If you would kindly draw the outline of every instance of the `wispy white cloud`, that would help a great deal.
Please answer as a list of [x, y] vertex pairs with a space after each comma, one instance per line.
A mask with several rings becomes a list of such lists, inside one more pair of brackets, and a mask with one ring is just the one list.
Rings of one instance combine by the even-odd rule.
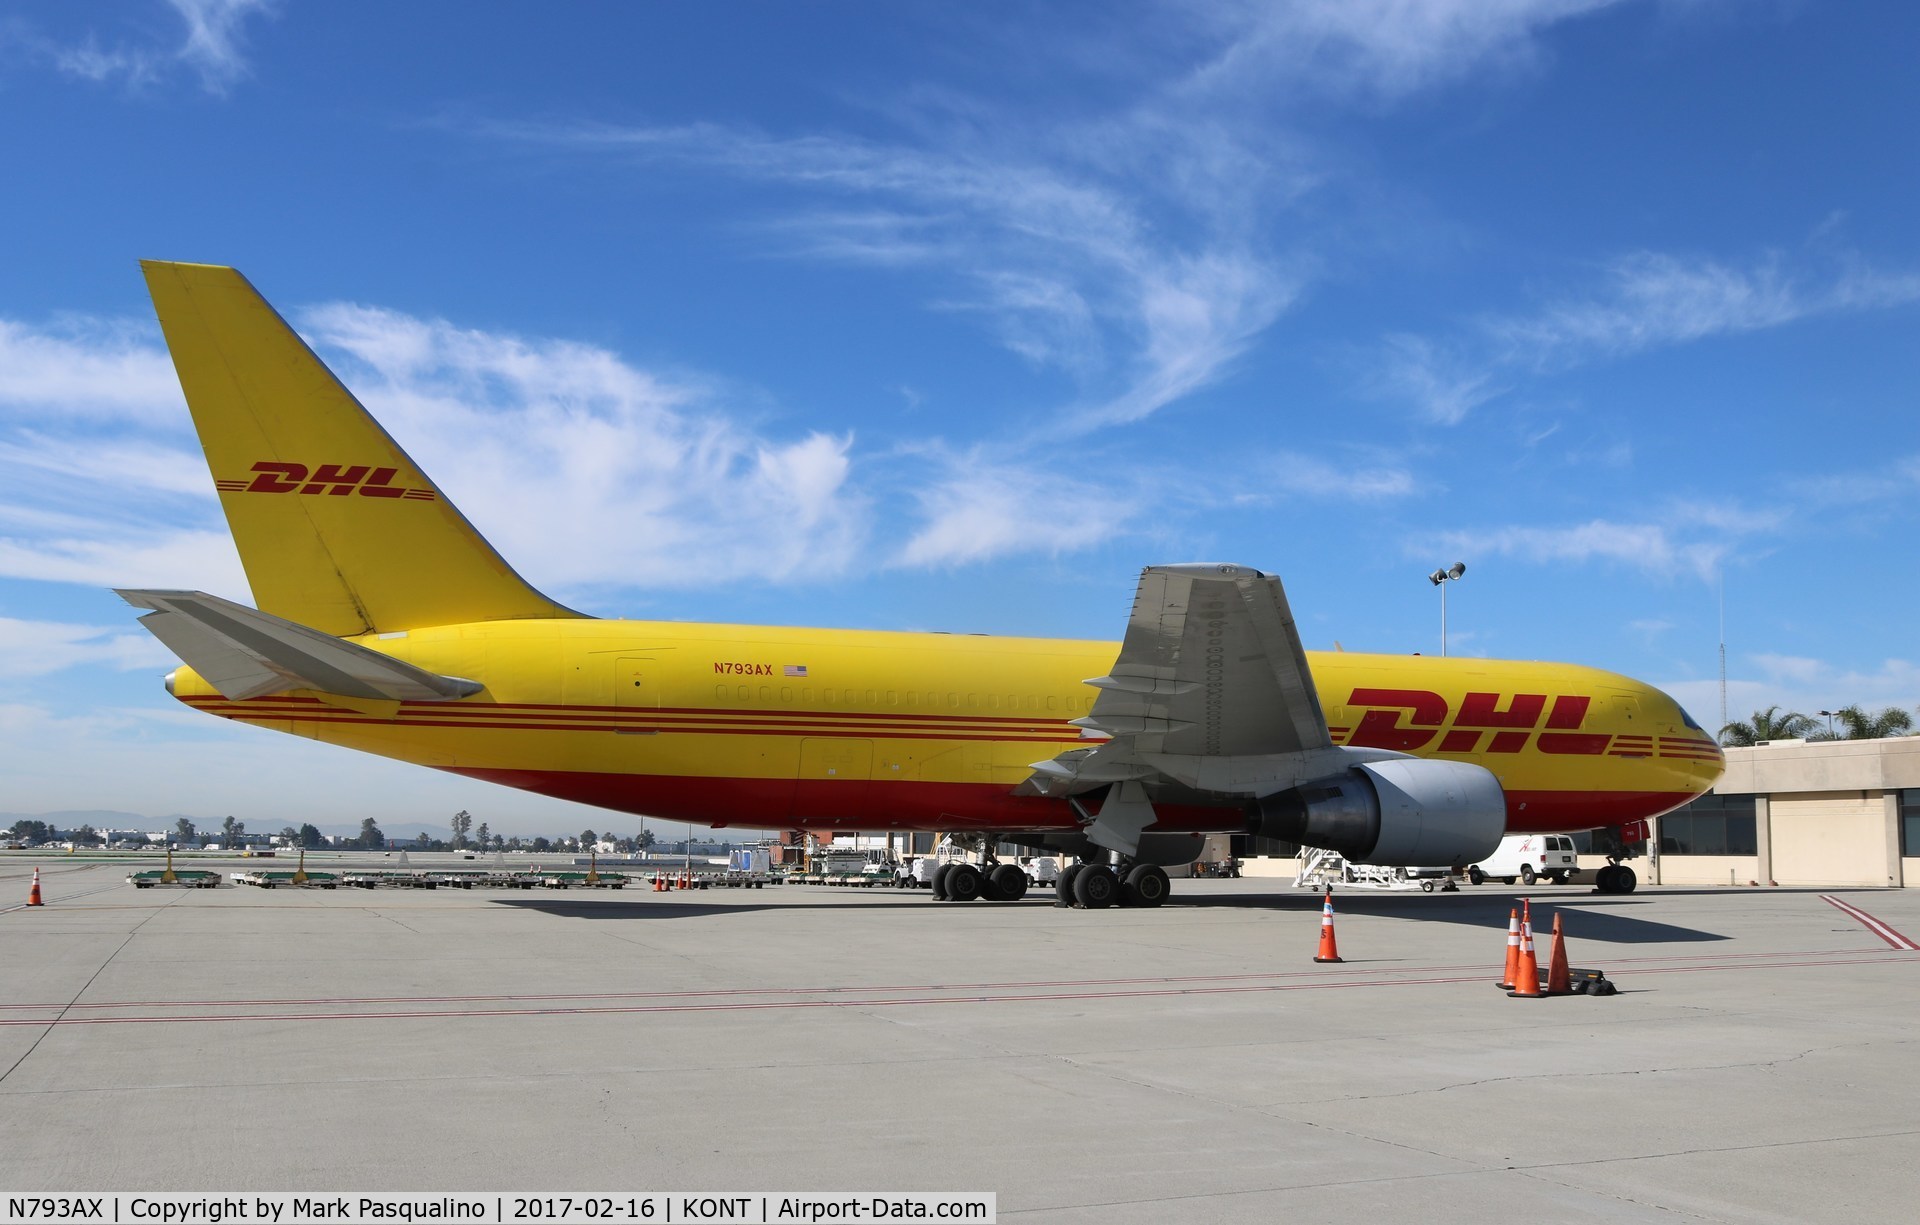
[[[1740, 673], [1729, 677], [1727, 684], [1728, 719], [1745, 720], [1754, 712], [1773, 707], [1817, 718], [1817, 711], [1858, 704], [1871, 712], [1893, 705], [1913, 713], [1920, 704], [1920, 664], [1901, 658], [1886, 658], [1876, 667], [1847, 667], [1824, 660], [1763, 653], [1747, 657]], [[1717, 679], [1686, 679], [1663, 683], [1659, 686], [1705, 723], [1718, 718], [1720, 697]]]
[[721, 389], [688, 376], [674, 380], [636, 368], [610, 351], [589, 345], [484, 332], [368, 307], [331, 304], [300, 316], [317, 345], [349, 356], [342, 376], [509, 558], [520, 558], [528, 575], [556, 585], [686, 586], [740, 578], [772, 579], [838, 574], [852, 564], [869, 530], [867, 500], [851, 487], [853, 438], [813, 432], [782, 440], [757, 432], [728, 414]]
[[35, 57], [64, 74], [97, 83], [118, 82], [134, 90], [151, 86], [178, 69], [194, 74], [205, 91], [220, 96], [251, 72], [244, 51], [244, 25], [249, 17], [272, 13], [277, 0], [164, 0], [186, 26], [178, 43], [162, 44], [149, 38], [105, 46], [93, 31], [77, 42], [63, 44], [21, 24], [14, 27], [14, 40]]
[[1468, 76], [1532, 66], [1543, 57], [1537, 36], [1550, 26], [1625, 2], [1621, 0], [1292, 0], [1283, 4], [1245, 0], [1211, 6], [1211, 19], [1230, 36], [1225, 47], [1193, 74], [1192, 88], [1239, 93], [1280, 89], [1388, 101]]
[[[948, 279], [928, 307], [977, 313], [1001, 343], [1031, 362], [1071, 373], [1086, 389], [1079, 401], [1054, 414], [1040, 433], [1056, 436], [1139, 420], [1217, 380], [1299, 294], [1306, 273], [1297, 260], [1268, 252], [1251, 217], [1223, 203], [1244, 198], [1274, 172], [1258, 157], [1196, 156], [1192, 147], [1179, 150], [1180, 175], [1138, 176], [1142, 148], [1180, 145], [1162, 117], [1127, 116], [1072, 132], [985, 139], [972, 131], [949, 131], [940, 145], [886, 142], [843, 135], [774, 136], [712, 124], [660, 127], [494, 125], [491, 135], [584, 153], [682, 161], [804, 190], [799, 207], [766, 223], [766, 231], [797, 255], [891, 267], [932, 268]], [[1227, 140], [1188, 131], [1190, 147]], [[1170, 210], [1184, 225], [1156, 224], [1155, 217]]]
[[1485, 316], [1448, 341], [1408, 335], [1389, 335], [1380, 346], [1374, 389], [1413, 402], [1428, 419], [1451, 425], [1528, 375], [1550, 374], [1647, 350], [1779, 327], [1816, 316], [1883, 309], [1920, 301], [1920, 272], [1876, 270], [1850, 259], [1831, 269], [1793, 268], [1784, 258], [1771, 254], [1740, 266], [1709, 258], [1636, 251], [1612, 261], [1595, 290], [1551, 303], [1532, 315]]
[[126, 420], [151, 426], [180, 418], [183, 404], [171, 362], [156, 342], [155, 330], [121, 321], [72, 316], [42, 326], [0, 318], [0, 417], [70, 421], [76, 416], [99, 421]]
[[76, 666], [101, 664], [123, 670], [161, 667], [173, 658], [161, 644], [137, 629], [111, 628], [0, 617], [0, 678], [45, 675]]
[[934, 457], [943, 474], [916, 490], [924, 522], [899, 549], [895, 564], [908, 567], [934, 567], [970, 564], [1013, 555], [1054, 555], [1085, 548], [1126, 530], [1145, 507], [1127, 488], [1076, 480], [1055, 470], [973, 454]]
[[275, 0], [168, 0], [187, 24], [187, 37], [175, 54], [178, 60], [199, 74], [202, 84], [209, 92], [222, 93], [249, 72], [243, 49], [243, 24], [248, 17], [273, 11]]
[[1346, 501], [1377, 501], [1407, 497], [1419, 491], [1419, 486], [1410, 470], [1396, 464], [1354, 460], [1332, 462], [1305, 454], [1283, 451], [1276, 455], [1265, 481], [1273, 491], [1319, 499]]
[[[1540, 563], [1585, 565], [1600, 562], [1661, 576], [1689, 574], [1706, 580], [1715, 576], [1738, 543], [1738, 533], [1676, 518], [1660, 521], [1618, 521], [1599, 518], [1563, 526], [1514, 525], [1440, 533], [1408, 546], [1408, 554], [1426, 556], [1436, 544], [1445, 552], [1474, 556], [1507, 556]], [[1756, 530], [1765, 523], [1778, 523], [1758, 516], [1743, 530]]]

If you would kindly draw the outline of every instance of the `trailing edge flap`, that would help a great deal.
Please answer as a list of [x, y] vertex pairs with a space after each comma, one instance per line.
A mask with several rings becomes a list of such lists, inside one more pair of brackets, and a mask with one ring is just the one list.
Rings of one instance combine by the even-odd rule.
[[120, 590], [116, 592], [132, 606], [155, 610], [139, 621], [227, 699], [235, 701], [302, 689], [362, 702], [451, 701], [482, 690], [480, 682], [437, 674], [280, 617], [196, 591]]

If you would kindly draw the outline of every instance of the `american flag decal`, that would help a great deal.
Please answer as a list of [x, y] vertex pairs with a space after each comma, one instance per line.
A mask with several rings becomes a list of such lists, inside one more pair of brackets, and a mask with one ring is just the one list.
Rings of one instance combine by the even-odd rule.
[[805, 678], [808, 674], [808, 670], [806, 666], [789, 664], [784, 666], [783, 673], [785, 677], [792, 678]]

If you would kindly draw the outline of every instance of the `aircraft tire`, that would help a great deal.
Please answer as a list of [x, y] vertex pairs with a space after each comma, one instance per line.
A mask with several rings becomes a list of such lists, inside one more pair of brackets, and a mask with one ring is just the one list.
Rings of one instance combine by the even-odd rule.
[[1621, 864], [1616, 871], [1614, 877], [1614, 891], [1621, 894], [1629, 894], [1635, 891], [1637, 884], [1637, 874], [1629, 867]]
[[1604, 894], [1610, 894], [1615, 891], [1614, 884], [1617, 866], [1609, 864], [1598, 868], [1595, 873], [1595, 888], [1597, 892]]
[[1164, 869], [1152, 864], [1135, 865], [1128, 873], [1121, 889], [1121, 904], [1151, 908], [1161, 906], [1170, 894], [1170, 881]]
[[1520, 877], [1523, 884], [1530, 887], [1535, 884], [1538, 877], [1531, 865], [1523, 864], [1520, 870]]
[[969, 902], [982, 895], [984, 884], [980, 874], [971, 864], [962, 863], [951, 865], [945, 882], [948, 901]]
[[1074, 883], [1077, 876], [1083, 869], [1083, 865], [1071, 864], [1062, 870], [1057, 877], [1054, 886], [1056, 897], [1056, 906], [1069, 907], [1075, 905]]
[[949, 899], [946, 887], [946, 880], [951, 870], [955, 865], [948, 864], [937, 866], [932, 875], [930, 883], [933, 899], [937, 901], [944, 901]]
[[1002, 864], [994, 869], [989, 879], [999, 895], [990, 899], [1010, 902], [1023, 900], [1029, 886], [1028, 877], [1022, 869], [1014, 865]]
[[1076, 876], [1073, 887], [1076, 901], [1083, 907], [1089, 909], [1106, 909], [1114, 904], [1120, 892], [1118, 881], [1112, 872], [1103, 865], [1086, 865]]

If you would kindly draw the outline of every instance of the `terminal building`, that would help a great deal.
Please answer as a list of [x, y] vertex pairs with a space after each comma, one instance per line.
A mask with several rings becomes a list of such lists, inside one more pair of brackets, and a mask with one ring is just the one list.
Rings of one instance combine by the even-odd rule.
[[1650, 848], [1650, 884], [1741, 885], [1920, 887], [1920, 736], [1869, 740], [1786, 740], [1726, 749], [1726, 771], [1712, 792], [1654, 822], [1657, 848]]

